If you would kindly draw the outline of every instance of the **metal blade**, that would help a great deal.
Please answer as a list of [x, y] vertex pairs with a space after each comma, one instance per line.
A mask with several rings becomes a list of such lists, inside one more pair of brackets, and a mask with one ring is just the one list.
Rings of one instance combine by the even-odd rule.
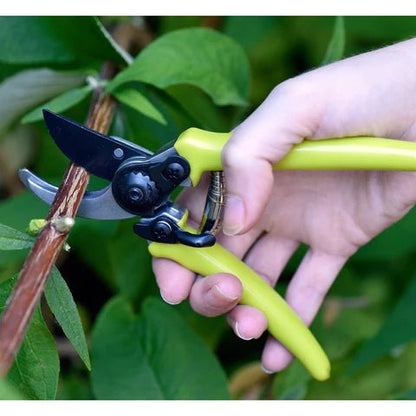
[[[100, 190], [94, 191], [89, 191], [85, 193], [78, 210], [77, 216], [87, 218], [106, 220], [112, 220], [125, 219], [135, 217], [135, 215], [124, 210], [118, 205], [114, 199], [110, 185]], [[50, 205], [53, 203], [58, 189], [59, 188], [43, 180], [27, 169], [20, 169], [19, 176], [25, 186], [41, 199]]]
[[43, 110], [44, 119], [50, 134], [59, 148], [73, 163], [86, 169], [89, 173], [110, 181], [112, 180], [115, 172], [122, 162], [131, 157], [136, 156], [146, 158], [154, 154], [146, 149], [136, 145], [121, 138], [107, 136], [97, 132], [83, 125], [47, 110]]

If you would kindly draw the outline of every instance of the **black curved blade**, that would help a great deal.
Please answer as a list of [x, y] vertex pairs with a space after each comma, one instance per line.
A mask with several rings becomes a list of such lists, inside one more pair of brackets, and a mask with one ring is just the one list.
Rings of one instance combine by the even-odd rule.
[[48, 110], [43, 110], [44, 119], [50, 134], [59, 148], [73, 163], [86, 169], [89, 173], [110, 181], [112, 180], [115, 172], [122, 162], [131, 157], [136, 156], [147, 158], [154, 153], [121, 138], [107, 136], [97, 132], [83, 125]]

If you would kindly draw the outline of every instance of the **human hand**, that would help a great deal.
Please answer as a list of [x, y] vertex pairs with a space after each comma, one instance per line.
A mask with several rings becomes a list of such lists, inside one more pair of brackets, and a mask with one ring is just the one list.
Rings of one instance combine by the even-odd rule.
[[[281, 159], [293, 145], [305, 139], [317, 140], [325, 138], [363, 135], [394, 138], [404, 140], [416, 140], [416, 76], [413, 69], [416, 62], [416, 39], [351, 58], [320, 68], [284, 82], [274, 89], [262, 105], [238, 127], [224, 149], [222, 156], [228, 192], [223, 231], [218, 236], [218, 242], [242, 259], [273, 286], [286, 264], [300, 243], [308, 244], [309, 249], [288, 286], [285, 299], [307, 324], [311, 323], [329, 289], [343, 265], [356, 250], [405, 214], [416, 202], [416, 176], [413, 172], [347, 171], [328, 172], [320, 171], [272, 171], [272, 165]], [[260, 311], [249, 306], [237, 305], [242, 292], [241, 283], [232, 275], [220, 274], [197, 279], [192, 272], [167, 259], [154, 259], [154, 270], [163, 298], [170, 303], [178, 303], [189, 296], [192, 307], [202, 315], [213, 316], [228, 312], [228, 319], [236, 334], [244, 339], [258, 338], [267, 328], [266, 319]], [[285, 368], [291, 360], [291, 354], [273, 338], [269, 338], [264, 349], [262, 360], [264, 368], [274, 372]], [[197, 187], [180, 195], [180, 203], [190, 210], [191, 218], [198, 224], [206, 196], [206, 184], [202, 183]]]

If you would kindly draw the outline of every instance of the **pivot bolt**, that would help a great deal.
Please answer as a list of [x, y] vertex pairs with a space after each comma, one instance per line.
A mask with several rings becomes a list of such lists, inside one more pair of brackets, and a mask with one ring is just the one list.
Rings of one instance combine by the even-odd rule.
[[185, 171], [183, 167], [180, 163], [174, 162], [168, 165], [165, 169], [163, 173], [164, 176], [169, 180], [173, 182], [179, 182], [185, 175]]
[[172, 231], [171, 225], [164, 221], [159, 221], [153, 226], [152, 233], [156, 239], [160, 241], [164, 241], [171, 235]]
[[128, 190], [128, 192], [129, 198], [133, 201], [140, 202], [142, 199], [144, 195], [142, 189], [141, 189], [138, 187], [133, 187]]

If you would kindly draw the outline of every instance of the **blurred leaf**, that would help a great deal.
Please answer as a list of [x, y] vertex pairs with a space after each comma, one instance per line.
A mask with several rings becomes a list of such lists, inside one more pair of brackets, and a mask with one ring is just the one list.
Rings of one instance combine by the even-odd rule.
[[99, 221], [80, 218], [76, 218], [76, 225], [72, 230], [68, 240], [73, 252], [74, 252], [90, 267], [96, 272], [98, 276], [110, 286], [115, 288], [115, 284], [112, 273], [112, 267], [108, 252], [108, 245], [114, 235], [118, 222], [116, 221]]
[[131, 301], [137, 300], [144, 290], [144, 287], [149, 283], [154, 283], [154, 277], [152, 272], [151, 257], [147, 249], [148, 245], [147, 241], [137, 236], [132, 230], [133, 221], [120, 221], [116, 231], [108, 243], [108, 256], [112, 272], [120, 292], [123, 296]]
[[[59, 370], [59, 360], [54, 340], [47, 327], [40, 312], [40, 308], [37, 308], [31, 321], [22, 344], [7, 377], [10, 382], [14, 386], [26, 396], [31, 399], [44, 399], [49, 400], [55, 397], [58, 382]], [[0, 312], [4, 307], [17, 280], [17, 276], [8, 280], [0, 285]]]
[[138, 87], [134, 88], [130, 86], [116, 89], [113, 93], [116, 98], [121, 102], [129, 106], [137, 111], [161, 124], [166, 125], [167, 122], [163, 115], [152, 103], [144, 94]]
[[31, 111], [22, 118], [22, 123], [30, 123], [38, 121], [43, 119], [42, 109], [46, 109], [58, 113], [64, 112], [88, 97], [92, 91], [92, 87], [88, 86], [77, 88], [67, 91], [44, 104]]
[[342, 16], [337, 16], [335, 22], [333, 34], [327, 49], [323, 60], [322, 65], [325, 65], [339, 60], [343, 58], [345, 49], [345, 29], [344, 20]]
[[270, 34], [276, 27], [278, 23], [278, 17], [274, 16], [228, 16], [225, 18], [224, 29], [224, 33], [237, 41], [245, 50], [249, 50], [264, 40], [266, 36]]
[[216, 317], [206, 317], [195, 312], [191, 307], [188, 301], [183, 301], [181, 304], [175, 305], [175, 310], [179, 312], [182, 317], [192, 329], [206, 344], [213, 352], [218, 347], [225, 332], [230, 330], [230, 327], [226, 324], [225, 316], [221, 315]]
[[18, 250], [28, 248], [32, 246], [34, 239], [28, 235], [5, 225], [0, 224], [0, 250]]
[[18, 65], [30, 65], [59, 64], [77, 62], [90, 62], [94, 60], [111, 60], [117, 63], [124, 64], [131, 60], [128, 56], [112, 39], [97, 18], [90, 16], [2, 16], [0, 20], [0, 62]]
[[111, 92], [124, 83], [134, 81], [140, 81], [162, 88], [177, 84], [187, 83], [195, 85], [204, 90], [219, 105], [247, 105], [249, 77], [249, 68], [247, 59], [242, 49], [235, 41], [220, 33], [204, 28], [190, 28], [168, 33], [153, 42], [141, 52], [131, 65], [117, 75], [115, 79], [107, 83], [107, 88]]
[[71, 293], [65, 281], [56, 267], [53, 267], [45, 289], [45, 294], [47, 302], [52, 312], [63, 331], [89, 370], [91, 369], [90, 361], [87, 343], [79, 314]]
[[280, 373], [275, 376], [274, 385], [274, 398], [278, 400], [302, 400], [306, 395], [308, 382], [311, 380], [311, 376], [298, 360], [294, 360], [285, 371]]
[[2, 116], [0, 120], [0, 135], [4, 134], [8, 128], [24, 114], [45, 101], [67, 90], [85, 83], [85, 73], [79, 72], [61, 72], [55, 71], [45, 68], [40, 69], [29, 69], [18, 73], [7, 79], [0, 84], [0, 112]]
[[391, 396], [389, 399], [394, 400], [416, 400], [416, 389], [414, 389], [407, 391], [398, 393]]
[[91, 389], [89, 378], [86, 378], [83, 373], [75, 369], [71, 369], [72, 371], [61, 374], [57, 393], [56, 400], [93, 400], [94, 398]]
[[121, 296], [112, 299], [103, 309], [97, 321], [92, 337], [92, 382], [95, 395], [99, 399], [224, 399], [229, 397], [223, 372], [214, 356], [200, 339], [193, 333], [172, 308], [157, 300], [149, 298], [143, 305], [141, 316], [135, 315], [130, 305]]
[[24, 400], [25, 398], [18, 390], [11, 385], [11, 383], [4, 379], [0, 379], [0, 400]]
[[147, 89], [146, 96], [161, 113], [168, 123], [162, 124], [138, 112], [130, 107], [123, 104], [119, 106], [115, 121], [113, 125], [112, 134], [125, 138], [153, 151], [157, 151], [161, 147], [174, 140], [187, 128], [193, 124], [185, 112], [181, 109], [176, 101], [163, 91], [147, 85]]
[[416, 385], [416, 373], [414, 369], [416, 365], [416, 343], [410, 343], [405, 349], [401, 355], [396, 357], [384, 357], [379, 360], [369, 364], [367, 367], [349, 377], [346, 376], [344, 372], [346, 364], [348, 366], [348, 360], [333, 363], [333, 367], [330, 380], [324, 383], [312, 380], [308, 387], [308, 391], [305, 400], [379, 400], [389, 398], [397, 393], [413, 389]]
[[217, 107], [212, 101], [204, 92], [195, 86], [182, 84], [169, 87], [166, 90], [168, 94], [174, 98], [177, 102], [186, 112], [194, 127], [198, 127], [209, 130], [226, 132], [231, 130], [234, 126], [230, 120], [230, 115], [234, 115], [232, 111], [234, 108]]
[[416, 292], [416, 281], [413, 281], [408, 288], [382, 327], [376, 335], [365, 343], [355, 358], [350, 364], [346, 371], [350, 374], [369, 364], [382, 356], [392, 351], [393, 348], [400, 346], [416, 339], [416, 323], [414, 319]]
[[396, 262], [405, 255], [413, 255], [416, 250], [414, 242], [414, 235], [416, 227], [416, 209], [412, 209], [405, 217], [384, 231], [359, 250], [352, 258], [356, 261], [387, 261], [390, 263]]

